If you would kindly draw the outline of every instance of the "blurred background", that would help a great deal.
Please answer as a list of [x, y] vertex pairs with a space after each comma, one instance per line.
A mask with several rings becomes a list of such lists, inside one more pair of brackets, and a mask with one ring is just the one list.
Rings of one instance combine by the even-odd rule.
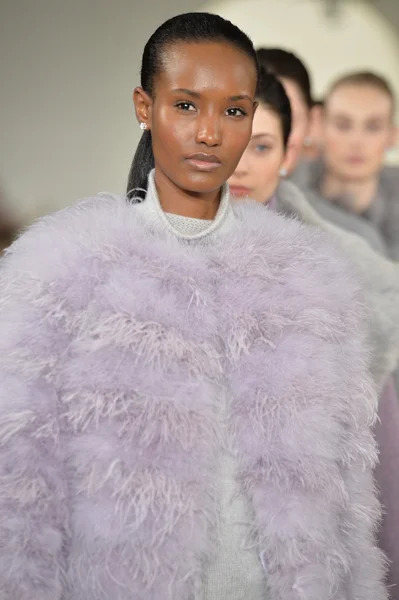
[[[322, 97], [332, 79], [349, 70], [373, 70], [387, 77], [395, 92], [399, 94], [399, 0], [228, 0], [222, 1], [168, 0], [0, 0], [0, 65], [1, 87], [0, 132], [0, 232], [27, 225], [37, 217], [70, 204], [79, 198], [102, 191], [124, 192], [128, 170], [140, 133], [134, 114], [131, 97], [133, 88], [139, 84], [139, 72], [142, 50], [149, 36], [166, 18], [182, 12], [205, 10], [218, 13], [240, 26], [252, 37], [255, 45], [278, 46], [294, 51], [305, 61], [312, 75], [315, 98]], [[399, 163], [399, 149], [393, 148], [387, 156], [387, 162]]]

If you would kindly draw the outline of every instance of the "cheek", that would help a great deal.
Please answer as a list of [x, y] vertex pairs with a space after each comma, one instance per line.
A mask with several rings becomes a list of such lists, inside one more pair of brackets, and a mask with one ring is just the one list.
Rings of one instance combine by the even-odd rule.
[[167, 153], [168, 159], [173, 159], [180, 148], [187, 148], [188, 142], [193, 139], [193, 128], [194, 120], [186, 117], [177, 115], [173, 108], [169, 107], [163, 107], [153, 115], [152, 124], [152, 134], [154, 154], [158, 152]]
[[369, 146], [370, 150], [370, 154], [372, 158], [377, 161], [384, 160], [386, 151], [389, 145], [389, 141], [387, 137], [388, 136], [384, 136], [372, 141]]
[[253, 170], [258, 182], [258, 187], [265, 189], [276, 186], [279, 179], [280, 171], [284, 157], [278, 152], [274, 152], [264, 156], [260, 155], [254, 163], [254, 168]]
[[348, 142], [345, 136], [338, 132], [333, 130], [327, 129], [324, 135], [324, 147], [326, 153], [339, 153], [345, 150], [348, 144]]
[[222, 144], [224, 152], [228, 153], [231, 152], [232, 154], [242, 156], [248, 145], [251, 137], [252, 129], [252, 124], [243, 122], [241, 123], [236, 123], [234, 127], [230, 124], [225, 126], [222, 136]]

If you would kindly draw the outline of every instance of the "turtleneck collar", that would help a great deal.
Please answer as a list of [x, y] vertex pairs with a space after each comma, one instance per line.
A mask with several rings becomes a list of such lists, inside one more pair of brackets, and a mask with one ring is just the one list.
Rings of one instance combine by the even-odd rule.
[[217, 213], [214, 219], [207, 222], [199, 220], [201, 227], [184, 226], [184, 221], [191, 225], [198, 220], [182, 217], [176, 218], [176, 215], [169, 215], [165, 213], [161, 205], [157, 191], [155, 181], [155, 172], [153, 169], [148, 178], [148, 190], [144, 201], [137, 205], [137, 209], [146, 220], [150, 223], [153, 228], [159, 228], [168, 231], [178, 238], [192, 240], [206, 237], [212, 234], [220, 234], [230, 230], [234, 226], [235, 218], [233, 210], [230, 201], [229, 189], [227, 184], [223, 185], [221, 198]]

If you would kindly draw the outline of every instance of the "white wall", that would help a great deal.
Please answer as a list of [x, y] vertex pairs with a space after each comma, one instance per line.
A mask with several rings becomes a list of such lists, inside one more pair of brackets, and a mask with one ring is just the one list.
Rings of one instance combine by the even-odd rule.
[[139, 72], [142, 50], [149, 36], [167, 17], [200, 7], [199, 0], [143, 0], [0, 0], [0, 73], [1, 99], [0, 122], [0, 190], [17, 215], [27, 222], [37, 215], [69, 204], [78, 198], [104, 190], [123, 193], [130, 164], [140, 132], [135, 119], [131, 98], [134, 87], [139, 84]]
[[326, 19], [326, 12], [323, 0], [222, 0], [206, 2], [203, 9], [220, 14], [238, 24], [250, 35], [256, 45], [279, 46], [294, 50], [303, 58], [313, 74], [315, 95], [322, 95], [332, 78], [346, 70], [367, 68], [379, 71], [391, 79], [399, 94], [399, 41], [393, 29], [370, 3], [348, 0], [342, 1], [338, 21]]
[[399, 51], [397, 42], [389, 28], [371, 9], [364, 6], [353, 7], [345, 18], [343, 31], [330, 29], [319, 14], [317, 0], [247, 0], [232, 3], [208, 4], [202, 0], [0, 0], [0, 74], [1, 96], [0, 125], [0, 189], [17, 214], [27, 222], [37, 215], [66, 205], [83, 196], [103, 190], [123, 192], [130, 163], [140, 132], [135, 120], [131, 99], [132, 89], [138, 84], [141, 55], [145, 42], [156, 27], [168, 17], [185, 11], [209, 8], [229, 17], [252, 35], [256, 43], [275, 44], [293, 47], [301, 53], [315, 72], [316, 91], [320, 93], [329, 79], [344, 63], [348, 67], [368, 66], [377, 67], [399, 83]]

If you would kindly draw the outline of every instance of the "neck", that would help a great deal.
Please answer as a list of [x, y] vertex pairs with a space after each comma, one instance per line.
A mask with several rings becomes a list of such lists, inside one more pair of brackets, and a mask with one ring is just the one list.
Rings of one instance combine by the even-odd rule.
[[217, 213], [219, 207], [222, 189], [204, 194], [186, 191], [180, 188], [176, 185], [159, 170], [155, 168], [155, 183], [160, 203], [164, 212], [191, 218], [206, 220], [213, 220]]
[[378, 179], [375, 177], [358, 181], [349, 181], [334, 175], [330, 173], [326, 173], [323, 178], [321, 186], [321, 191], [324, 197], [329, 198], [340, 197], [348, 210], [354, 213], [361, 214], [369, 208], [376, 194], [378, 186]]

